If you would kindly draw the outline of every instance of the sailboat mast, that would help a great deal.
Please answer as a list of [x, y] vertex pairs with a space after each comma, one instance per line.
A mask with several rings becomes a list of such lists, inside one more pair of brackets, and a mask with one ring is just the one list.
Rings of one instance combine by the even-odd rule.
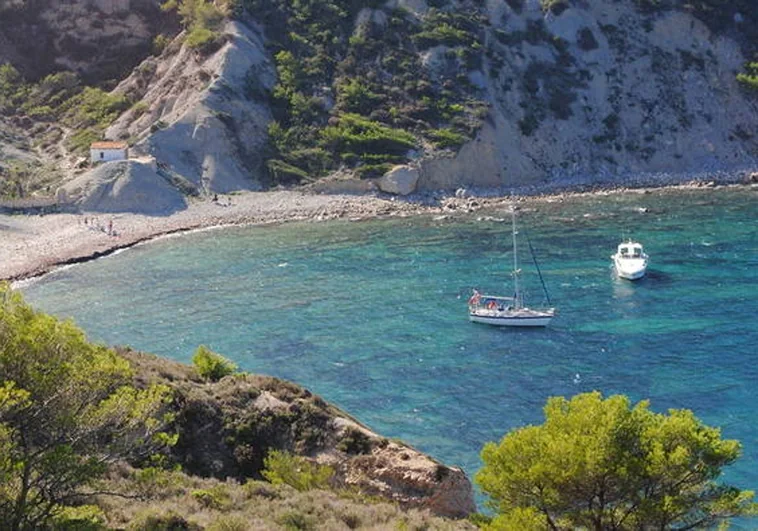
[[518, 266], [517, 247], [515, 213], [515, 205], [511, 204], [512, 212], [512, 230], [513, 252], [513, 266], [514, 288], [515, 292], [514, 297], [514, 306], [518, 309], [521, 305], [518, 275], [519, 275]]

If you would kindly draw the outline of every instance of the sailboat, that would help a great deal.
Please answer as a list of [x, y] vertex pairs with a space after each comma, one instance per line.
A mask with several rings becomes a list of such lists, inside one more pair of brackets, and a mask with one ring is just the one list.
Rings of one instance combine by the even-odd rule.
[[[512, 209], [513, 270], [512, 274], [514, 281], [514, 297], [508, 297], [484, 295], [475, 290], [473, 296], [468, 300], [470, 321], [497, 326], [518, 327], [544, 327], [550, 323], [555, 314], [555, 307], [536, 309], [525, 306], [519, 283], [519, 276], [521, 272], [518, 266], [517, 239], [515, 205]], [[550, 298], [530, 244], [530, 250], [549, 305]]]

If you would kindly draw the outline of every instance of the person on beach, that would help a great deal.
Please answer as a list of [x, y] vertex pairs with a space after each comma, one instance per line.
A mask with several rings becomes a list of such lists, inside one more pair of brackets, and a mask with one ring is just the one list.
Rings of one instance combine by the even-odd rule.
[[113, 221], [114, 220], [110, 219], [108, 225], [107, 235], [113, 235]]

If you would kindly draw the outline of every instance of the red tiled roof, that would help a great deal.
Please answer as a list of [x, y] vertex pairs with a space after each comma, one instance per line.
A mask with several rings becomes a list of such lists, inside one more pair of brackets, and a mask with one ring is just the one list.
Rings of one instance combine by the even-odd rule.
[[91, 149], [127, 149], [129, 145], [125, 142], [102, 141], [100, 142], [95, 142], [91, 144]]

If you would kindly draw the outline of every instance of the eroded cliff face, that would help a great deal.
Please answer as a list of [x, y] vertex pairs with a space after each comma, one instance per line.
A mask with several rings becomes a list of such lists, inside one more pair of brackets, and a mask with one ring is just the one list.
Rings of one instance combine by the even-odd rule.
[[224, 44], [212, 54], [204, 55], [181, 45], [181, 37], [158, 57], [150, 57], [114, 90], [146, 104], [126, 112], [106, 132], [106, 138], [135, 141], [134, 153], [155, 157], [159, 164], [190, 180], [204, 193], [227, 192], [246, 189], [260, 189], [263, 178], [263, 151], [267, 136], [266, 129], [272, 115], [262, 95], [273, 87], [275, 80], [275, 68], [265, 50], [265, 43], [260, 33], [254, 26], [238, 22], [229, 22], [224, 29]]
[[[735, 13], [734, 31], [716, 34], [688, 12], [672, 9], [642, 12], [634, 0], [578, 0], [558, 14], [544, 12], [539, 0], [489, 0], [476, 4], [482, 18], [480, 57], [465, 75], [472, 99], [486, 102], [486, 112], [473, 139], [457, 149], [441, 149], [422, 139], [406, 161], [418, 175], [416, 190], [453, 189], [462, 186], [508, 187], [529, 184], [571, 182], [576, 176], [624, 185], [624, 176], [663, 172], [698, 172], [755, 166], [758, 151], [758, 99], [738, 84], [734, 77], [747, 61], [733, 36], [739, 33], [739, 13]], [[23, 4], [13, 0], [0, 2], [0, 61], [23, 57], [22, 69], [31, 76], [53, 68], [75, 70], [103, 81], [120, 70], [132, 71], [115, 89], [137, 103], [116, 120], [106, 132], [107, 139], [130, 141], [136, 154], [153, 156], [166, 172], [189, 180], [200, 193], [256, 190], [266, 186], [267, 126], [273, 118], [271, 93], [276, 81], [276, 67], [263, 29], [254, 13], [224, 26], [221, 46], [209, 54], [191, 50], [178, 37], [158, 56], [148, 56], [145, 48], [162, 26], [173, 23], [158, 14], [155, 0], [82, 0]], [[462, 0], [390, 0], [379, 7], [360, 9], [353, 24], [358, 38], [370, 28], [377, 32], [398, 7], [420, 24], [435, 8], [457, 12], [473, 5]], [[417, 52], [420, 67], [431, 82], [448, 83], [445, 72], [462, 50], [439, 44]], [[335, 107], [337, 85], [310, 87], [310, 96]], [[370, 189], [369, 180], [356, 180], [355, 189]], [[41, 28], [38, 39], [27, 38], [29, 33]]]
[[37, 1], [1, 0], [0, 5], [0, 63], [11, 62], [29, 80], [35, 80], [55, 71], [66, 70], [76, 72], [86, 83], [97, 84], [122, 78], [151, 51], [154, 37], [162, 32], [176, 32], [176, 19], [160, 11], [160, 0], [99, 0]]
[[[418, 189], [455, 188], [459, 186], [512, 186], [590, 176], [600, 182], [638, 173], [710, 171], [754, 165], [758, 152], [758, 105], [734, 78], [745, 62], [738, 43], [728, 37], [714, 34], [692, 15], [682, 11], [641, 12], [632, 0], [577, 2], [559, 14], [545, 13], [537, 0], [524, 1], [488, 0], [481, 8], [487, 20], [481, 69], [468, 72], [474, 96], [489, 103], [489, 112], [475, 138], [454, 152], [422, 146], [411, 162], [419, 171]], [[200, 63], [185, 49], [169, 60], [160, 57], [154, 76], [145, 81], [146, 62], [119, 90], [146, 82], [144, 97], [152, 111], [135, 120], [125, 115], [107, 132], [110, 138], [145, 137], [139, 148], [165, 159], [208, 192], [257, 187], [264, 179], [262, 167], [266, 122], [272, 118], [264, 96], [276, 82], [273, 59], [267, 55], [261, 30], [253, 23], [236, 22], [228, 27], [228, 45]], [[378, 10], [362, 10], [355, 25], [357, 32], [367, 21], [384, 19], [380, 14], [396, 5], [423, 19], [431, 7], [423, 0], [392, 1]], [[434, 77], [452, 50], [443, 45], [422, 52], [421, 63]], [[155, 119], [169, 127], [148, 132]]]
[[451, 188], [458, 185], [507, 186], [589, 175], [601, 180], [612, 180], [615, 176], [646, 172], [682, 172], [731, 168], [754, 164], [758, 153], [758, 111], [755, 98], [750, 98], [734, 79], [745, 61], [735, 40], [713, 34], [696, 18], [679, 10], [646, 15], [637, 10], [632, 2], [576, 2], [559, 15], [543, 14], [538, 1], [526, 1], [518, 12], [506, 0], [487, 0], [487, 11], [490, 23], [483, 71], [476, 75], [491, 105], [490, 116], [475, 140], [463, 147], [455, 157], [423, 160], [419, 188]]

